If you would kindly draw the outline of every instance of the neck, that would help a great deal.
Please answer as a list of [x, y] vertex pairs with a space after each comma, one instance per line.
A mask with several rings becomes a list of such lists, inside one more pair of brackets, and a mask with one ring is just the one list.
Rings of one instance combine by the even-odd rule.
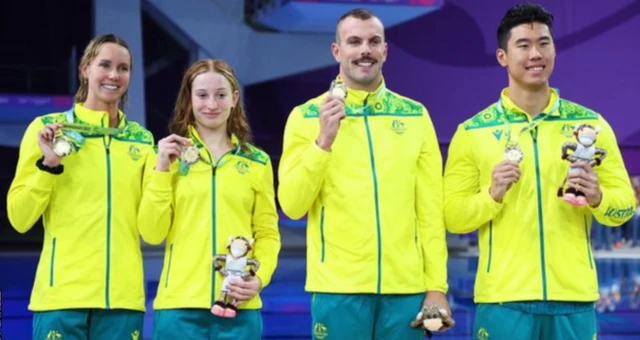
[[83, 103], [83, 107], [96, 111], [104, 111], [108, 112], [109, 116], [109, 123], [110, 127], [114, 127], [118, 124], [119, 120], [118, 109], [118, 102], [111, 103], [107, 103], [94, 99], [87, 98], [87, 100]]
[[550, 92], [548, 84], [534, 89], [521, 87], [512, 83], [508, 88], [508, 96], [513, 102], [517, 106], [522, 109], [532, 117], [535, 117], [545, 109], [549, 103], [550, 97]]
[[225, 150], [233, 147], [231, 140], [226, 130], [226, 126], [224, 125], [217, 129], [211, 129], [204, 127], [200, 126], [196, 126], [196, 130], [201, 138], [203, 143], [211, 150]]
[[374, 92], [380, 85], [382, 81], [382, 76], [380, 75], [374, 79], [374, 80], [367, 84], [358, 83], [353, 81], [348, 77], [346, 77], [341, 71], [340, 77], [347, 87], [355, 90], [369, 92]]

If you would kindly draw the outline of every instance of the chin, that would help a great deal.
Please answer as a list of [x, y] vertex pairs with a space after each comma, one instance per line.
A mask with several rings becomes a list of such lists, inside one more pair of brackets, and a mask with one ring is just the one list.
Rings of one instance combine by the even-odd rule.
[[116, 105], [121, 97], [114, 97], [116, 98], [110, 97], [103, 97], [99, 99], [105, 104], [110, 105]]
[[377, 76], [369, 76], [365, 77], [360, 77], [353, 79], [359, 84], [365, 86], [372, 85], [370, 84], [374, 83], [377, 78]]
[[548, 85], [548, 82], [546, 78], [544, 79], [539, 79], [531, 81], [524, 81], [520, 83], [526, 87], [532, 89], [538, 89], [540, 88]]
[[207, 122], [202, 122], [197, 124], [200, 126], [208, 130], [217, 130], [221, 128], [225, 124], [221, 124], [217, 122], [213, 122], [209, 121]]

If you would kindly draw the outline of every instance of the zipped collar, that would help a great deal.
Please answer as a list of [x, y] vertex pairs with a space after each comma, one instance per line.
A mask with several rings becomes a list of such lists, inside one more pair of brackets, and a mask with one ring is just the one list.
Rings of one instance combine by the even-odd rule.
[[[371, 105], [374, 104], [383, 98], [383, 96], [387, 90], [385, 82], [383, 78], [380, 84], [377, 89], [372, 92], [363, 91], [354, 89], [347, 87], [347, 97], [345, 101], [345, 105], [349, 105], [362, 106], [366, 98], [367, 105]], [[341, 81], [340, 76], [336, 76], [336, 81]]]
[[[109, 127], [109, 112], [103, 111], [92, 110], [83, 106], [83, 103], [75, 103], [74, 108], [74, 113], [81, 121], [90, 125]], [[115, 128], [122, 128], [126, 127], [127, 123], [126, 116], [122, 111], [118, 110], [118, 124]]]

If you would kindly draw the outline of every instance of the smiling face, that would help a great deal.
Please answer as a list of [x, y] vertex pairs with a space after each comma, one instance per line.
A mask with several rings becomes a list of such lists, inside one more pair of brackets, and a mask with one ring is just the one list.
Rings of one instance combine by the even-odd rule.
[[191, 94], [191, 104], [197, 128], [213, 131], [225, 128], [233, 107], [237, 104], [239, 95], [238, 91], [233, 91], [229, 81], [222, 74], [212, 71], [207, 71], [196, 76], [193, 80]]
[[549, 79], [553, 71], [556, 54], [553, 38], [548, 26], [541, 23], [535, 22], [533, 23], [526, 23], [516, 26], [511, 29], [506, 49], [499, 48], [496, 53], [497, 58], [500, 65], [506, 68], [508, 72], [510, 85], [516, 85], [522, 88], [537, 89], [541, 87], [548, 86]]
[[87, 63], [82, 65], [81, 69], [83, 80], [88, 83], [88, 90], [85, 104], [91, 107], [100, 108], [116, 105], [122, 96], [126, 93], [129, 84], [131, 69], [131, 55], [126, 47], [114, 43], [105, 43], [99, 47], [99, 51], [94, 58]]
[[364, 20], [353, 17], [347, 17], [338, 25], [337, 42], [332, 45], [332, 50], [335, 60], [340, 64], [340, 77], [348, 87], [360, 90], [372, 91], [376, 89], [382, 80], [382, 66], [386, 60], [388, 47], [384, 39], [384, 29], [380, 20], [374, 17]]

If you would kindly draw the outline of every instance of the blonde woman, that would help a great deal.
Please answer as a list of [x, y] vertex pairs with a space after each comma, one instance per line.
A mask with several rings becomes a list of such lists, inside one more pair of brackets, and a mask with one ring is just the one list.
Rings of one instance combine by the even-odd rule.
[[125, 41], [111, 34], [95, 37], [85, 49], [80, 66], [80, 86], [75, 96], [75, 104], [69, 111], [47, 114], [35, 119], [26, 130], [21, 145], [16, 173], [8, 194], [7, 206], [9, 221], [18, 232], [25, 233], [42, 217], [44, 228], [44, 242], [29, 306], [33, 312], [33, 339], [140, 339], [144, 312], [143, 269], [136, 217], [140, 199], [145, 154], [152, 150], [153, 136], [137, 123], [128, 120], [121, 110], [126, 99], [132, 67], [132, 54]]

